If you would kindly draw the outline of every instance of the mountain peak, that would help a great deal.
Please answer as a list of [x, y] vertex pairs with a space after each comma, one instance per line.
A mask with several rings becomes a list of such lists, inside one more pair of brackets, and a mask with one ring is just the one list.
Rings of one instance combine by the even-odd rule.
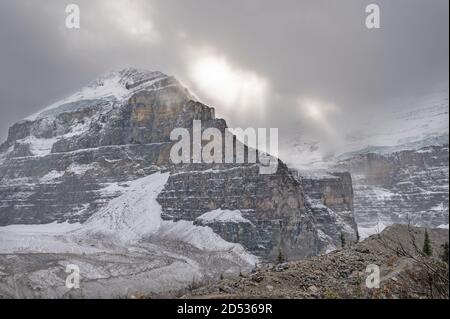
[[129, 85], [133, 85], [158, 79], [168, 78], [168, 76], [159, 71], [152, 71], [143, 69], [131, 68], [125, 68], [123, 69], [110, 71], [105, 73], [93, 81], [91, 83], [89, 86], [95, 86], [101, 84], [102, 82], [110, 80], [115, 81], [124, 86]]
[[78, 91], [54, 103], [40, 111], [25, 119], [29, 121], [33, 121], [40, 118], [57, 114], [72, 109], [76, 109], [86, 104], [97, 101], [114, 102], [123, 102], [139, 91], [155, 91], [170, 87], [180, 87], [189, 99], [195, 99], [192, 93], [182, 86], [178, 80], [159, 71], [152, 71], [134, 68], [126, 68], [119, 70], [111, 71], [103, 74]]

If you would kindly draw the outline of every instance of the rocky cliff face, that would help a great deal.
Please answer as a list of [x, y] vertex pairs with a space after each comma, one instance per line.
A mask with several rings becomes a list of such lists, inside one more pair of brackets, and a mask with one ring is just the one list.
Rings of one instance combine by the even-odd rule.
[[356, 219], [363, 232], [375, 232], [387, 225], [395, 223], [409, 223], [413, 225], [429, 227], [448, 227], [448, 209], [449, 201], [448, 196], [449, 176], [448, 163], [449, 159], [448, 144], [429, 146], [415, 150], [407, 150], [384, 154], [372, 153], [355, 154], [337, 164], [339, 168], [351, 171], [354, 182], [355, 197], [354, 202]]
[[354, 197], [351, 174], [347, 172], [306, 171], [291, 169], [293, 175], [296, 176], [306, 195], [307, 207], [315, 216], [315, 220], [321, 231], [321, 236], [329, 242], [325, 251], [330, 251], [340, 247], [341, 235], [343, 235], [348, 242], [357, 241], [358, 236], [357, 226], [354, 216], [354, 208], [353, 199]]
[[[270, 259], [281, 249], [286, 256], [295, 258], [318, 254], [337, 243], [335, 229], [345, 227], [349, 235], [354, 229], [354, 221], [350, 213], [352, 204], [346, 178], [340, 177], [347, 188], [345, 195], [327, 190], [322, 209], [312, 207], [305, 197], [302, 184], [289, 171], [281, 161], [275, 174], [262, 176], [258, 171], [258, 164], [199, 164], [173, 165], [169, 158], [171, 146], [170, 133], [176, 126], [192, 130], [192, 120], [202, 120], [203, 128], [214, 127], [224, 131], [226, 127], [225, 120], [214, 118], [214, 109], [200, 103], [175, 79], [161, 73], [128, 69], [106, 75], [80, 91], [33, 116], [12, 126], [7, 139], [0, 147], [0, 225], [23, 224], [42, 224], [56, 222], [82, 223], [114, 199], [126, 192], [130, 182], [157, 172], [169, 172], [168, 181], [157, 199], [162, 208], [162, 219], [193, 222], [197, 225], [210, 227], [226, 240], [241, 244], [256, 255]], [[332, 209], [340, 210], [340, 217]]]

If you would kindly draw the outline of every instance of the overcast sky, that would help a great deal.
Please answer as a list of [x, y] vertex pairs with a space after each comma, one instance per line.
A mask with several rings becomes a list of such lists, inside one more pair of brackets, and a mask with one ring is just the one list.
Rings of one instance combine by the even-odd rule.
[[[297, 134], [312, 121], [307, 117], [328, 116], [327, 123], [318, 123], [317, 133], [339, 134], [340, 129], [366, 118], [369, 111], [392, 107], [392, 101], [410, 100], [435, 91], [448, 92], [449, 45], [448, 38], [448, 0], [348, 0], [344, 1], [322, 0], [220, 0], [155, 0], [73, 1], [81, 8], [81, 30], [65, 29], [65, 7], [71, 1], [51, 0], [1, 0], [0, 8], [0, 140], [4, 139], [10, 125], [86, 84], [105, 71], [129, 67], [135, 67], [161, 71], [177, 77], [204, 102], [216, 108], [219, 115], [226, 118], [230, 126], [254, 126], [279, 127], [282, 134]], [[365, 27], [365, 6], [375, 2], [381, 7], [381, 29], [370, 30]]]

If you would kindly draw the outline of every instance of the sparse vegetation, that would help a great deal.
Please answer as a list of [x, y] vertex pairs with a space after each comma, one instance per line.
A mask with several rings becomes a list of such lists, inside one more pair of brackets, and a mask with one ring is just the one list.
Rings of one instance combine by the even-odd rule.
[[429, 230], [425, 229], [425, 234], [423, 247], [422, 252], [427, 256], [432, 256], [433, 252], [432, 249], [431, 242], [428, 231]]
[[345, 248], [346, 244], [346, 242], [345, 235], [342, 231], [340, 235], [341, 247], [344, 248]]
[[192, 291], [202, 286], [202, 283], [198, 280], [197, 279], [195, 276], [193, 276], [192, 281], [187, 287], [188, 292], [189, 291]]
[[339, 299], [339, 294], [336, 292], [328, 288], [323, 292], [323, 298], [328, 299]]
[[284, 263], [286, 260], [282, 251], [280, 247], [279, 249], [277, 259], [277, 263], [280, 264]]
[[421, 250], [417, 245], [416, 232], [412, 227], [408, 225], [409, 247], [406, 247], [407, 242], [402, 242], [401, 240], [393, 238], [384, 238], [381, 241], [385, 247], [396, 253], [397, 256], [405, 259], [411, 261], [413, 267], [406, 272], [407, 277], [407, 281], [413, 282], [418, 289], [415, 293], [421, 295], [425, 296], [430, 299], [448, 299], [449, 295], [449, 269], [448, 264], [439, 259], [433, 258], [432, 243], [427, 229], [425, 229], [424, 234], [423, 248]]
[[[406, 299], [427, 298], [448, 298], [448, 264], [442, 260], [448, 257], [426, 256], [422, 251], [424, 240], [425, 229], [404, 225], [389, 226], [385, 231], [353, 245], [347, 244], [345, 248], [332, 253], [286, 263], [286, 267], [271, 263], [258, 265], [258, 270], [247, 276], [231, 278], [205, 286], [194, 292], [193, 296], [207, 296], [213, 298], [271, 298], [275, 297], [298, 298], [325, 298], [329, 299], [348, 298], [379, 298], [383, 299], [398, 298]], [[366, 267], [369, 263], [379, 265], [382, 275], [380, 288], [369, 289], [364, 285], [367, 278]], [[448, 251], [448, 240], [443, 230], [428, 230], [431, 247], [436, 251], [438, 246], [442, 244], [442, 256]]]
[[440, 255], [441, 260], [448, 265], [449, 263], [449, 243], [447, 242], [442, 245], [441, 244], [442, 249], [442, 253]]

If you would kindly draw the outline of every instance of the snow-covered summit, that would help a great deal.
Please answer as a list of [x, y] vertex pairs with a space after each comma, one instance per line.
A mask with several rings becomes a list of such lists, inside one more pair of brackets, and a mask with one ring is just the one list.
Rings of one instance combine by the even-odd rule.
[[[53, 152], [63, 152], [103, 145], [126, 143], [131, 144], [136, 140], [136, 136], [130, 138], [126, 141], [117, 139], [117, 134], [112, 127], [116, 125], [122, 137], [127, 134], [125, 127], [134, 126], [130, 124], [114, 124], [116, 120], [120, 122], [123, 116], [122, 112], [126, 113], [132, 109], [124, 111], [130, 103], [132, 97], [143, 94], [150, 98], [152, 105], [158, 105], [165, 109], [175, 105], [183, 106], [187, 101], [197, 101], [194, 95], [175, 78], [158, 71], [141, 70], [134, 68], [127, 68], [122, 70], [107, 72], [72, 94], [46, 107], [25, 119], [16, 123], [10, 128], [7, 140], [0, 147], [0, 164], [7, 158], [33, 156], [46, 156]], [[147, 113], [134, 108], [133, 120], [139, 121], [148, 117]], [[134, 127], [144, 127], [145, 125], [136, 122]], [[144, 136], [142, 132], [136, 132], [132, 134]], [[110, 141], [116, 137], [116, 141]]]
[[[60, 113], [79, 109], [87, 105], [91, 105], [97, 101], [112, 102], [112, 103], [125, 101], [135, 93], [139, 91], [155, 91], [172, 86], [183, 87], [175, 78], [158, 71], [152, 71], [133, 68], [128, 68], [120, 70], [107, 72], [91, 82], [86, 86], [74, 93], [54, 103], [40, 111], [25, 119], [31, 121], [44, 117], [60, 114]], [[193, 99], [193, 95], [184, 87], [183, 90], [189, 97]]]

